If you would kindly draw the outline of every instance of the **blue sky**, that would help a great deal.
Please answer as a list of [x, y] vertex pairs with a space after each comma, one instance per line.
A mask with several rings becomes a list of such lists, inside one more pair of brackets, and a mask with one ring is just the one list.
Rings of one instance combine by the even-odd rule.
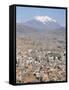
[[24, 22], [25, 22], [31, 19], [36, 16], [48, 16], [56, 20], [60, 25], [65, 26], [65, 24], [66, 18], [65, 20], [66, 15], [65, 17], [66, 14], [65, 11], [66, 13], [65, 9], [54, 9], [50, 8], [52, 9], [48, 8], [37, 8], [31, 7], [33, 8], [29, 7], [21, 7], [17, 6], [16, 9], [16, 22], [21, 22], [19, 23]]

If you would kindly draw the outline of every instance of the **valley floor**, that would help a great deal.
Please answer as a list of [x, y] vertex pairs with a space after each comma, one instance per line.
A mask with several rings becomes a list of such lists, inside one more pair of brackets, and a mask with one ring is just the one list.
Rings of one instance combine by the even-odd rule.
[[56, 81], [65, 81], [66, 79], [66, 55], [65, 48], [64, 50], [62, 46], [62, 48], [60, 47], [53, 46], [48, 44], [48, 41], [47, 43], [39, 41], [40, 40], [36, 40], [36, 41], [30, 38], [16, 38], [16, 59], [17, 57], [16, 62], [16, 82], [19, 83], [28, 83], [41, 82]]

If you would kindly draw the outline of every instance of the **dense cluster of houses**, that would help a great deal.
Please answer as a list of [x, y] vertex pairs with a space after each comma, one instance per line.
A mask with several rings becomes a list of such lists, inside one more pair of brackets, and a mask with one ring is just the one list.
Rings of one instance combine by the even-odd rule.
[[[60, 52], [45, 50], [38, 50], [30, 49], [25, 52], [27, 53], [23, 55], [21, 52], [17, 52], [17, 56], [16, 63], [17, 69], [16, 67], [17, 71], [17, 81], [24, 82], [44, 82], [51, 81], [55, 80], [53, 81], [57, 81], [61, 80], [61, 81], [65, 80], [65, 73], [66, 75], [65, 70], [66, 54], [65, 52], [61, 52], [60, 54]], [[29, 79], [29, 77], [28, 77], [31, 73], [33, 79], [32, 79], [29, 81], [27, 81], [27, 78]], [[18, 71], [19, 69], [19, 73]], [[27, 74], [27, 77], [26, 76]]]

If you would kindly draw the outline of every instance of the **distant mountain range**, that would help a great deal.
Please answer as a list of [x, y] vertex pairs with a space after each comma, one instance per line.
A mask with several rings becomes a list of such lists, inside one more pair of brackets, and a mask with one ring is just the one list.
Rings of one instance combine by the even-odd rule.
[[48, 35], [48, 34], [52, 34], [53, 37], [53, 35], [57, 35], [61, 36], [65, 34], [65, 27], [63, 27], [58, 23], [57, 22], [57, 21], [47, 16], [37, 16], [35, 17], [31, 20], [28, 21], [24, 23], [18, 23], [16, 24], [16, 28], [17, 32], [16, 30], [18, 36], [23, 36], [21, 35], [26, 36], [39, 37], [43, 37], [44, 35], [44, 37]]
[[47, 16], [37, 16], [35, 17], [31, 20], [27, 21], [25, 24], [28, 26], [33, 27], [37, 29], [44, 30], [48, 30], [46, 29], [50, 30], [57, 29], [61, 27], [57, 22], [57, 21]]

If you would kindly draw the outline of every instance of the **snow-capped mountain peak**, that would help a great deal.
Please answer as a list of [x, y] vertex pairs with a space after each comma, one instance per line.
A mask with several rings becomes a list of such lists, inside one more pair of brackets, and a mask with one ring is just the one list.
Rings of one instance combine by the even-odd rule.
[[48, 29], [49, 30], [53, 30], [57, 29], [61, 27], [59, 23], [54, 19], [50, 17], [46, 16], [36, 16], [34, 17], [30, 20], [25, 23], [27, 25], [31, 27], [33, 27], [37, 29], [42, 30]]
[[43, 23], [44, 24], [46, 24], [48, 22], [55, 22], [57, 21], [47, 16], [35, 16], [34, 19], [39, 21]]

